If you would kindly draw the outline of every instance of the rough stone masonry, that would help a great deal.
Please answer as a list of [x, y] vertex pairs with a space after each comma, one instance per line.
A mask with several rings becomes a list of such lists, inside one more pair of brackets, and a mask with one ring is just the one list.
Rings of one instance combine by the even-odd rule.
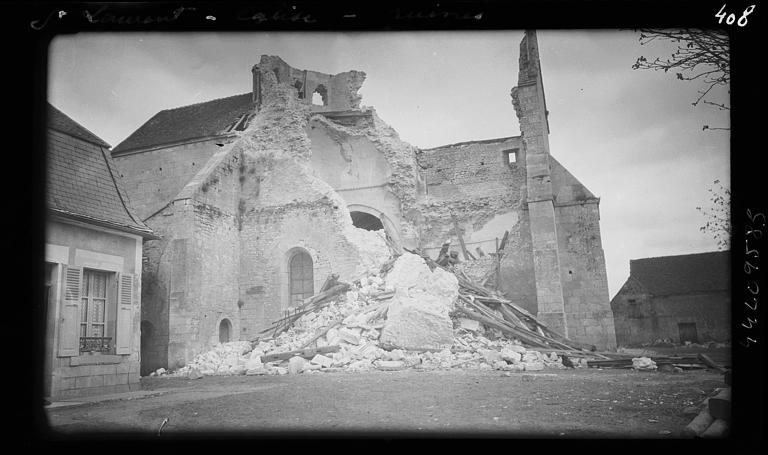
[[[252, 70], [253, 92], [160, 112], [111, 151], [138, 214], [162, 239], [145, 242], [142, 296], [142, 372], [178, 367], [221, 341], [249, 340], [306, 295], [317, 292], [331, 272], [349, 281], [364, 271], [370, 244], [383, 248], [385, 235], [401, 246], [420, 249], [434, 257], [446, 239], [463, 260], [462, 266], [481, 275], [498, 265], [497, 287], [509, 298], [570, 339], [608, 349], [616, 346], [599, 225], [599, 200], [549, 153], [547, 116], [536, 35], [529, 30], [521, 42], [519, 80], [511, 95], [520, 125], [521, 136], [463, 142], [422, 150], [404, 142], [370, 107], [362, 106], [358, 92], [367, 74], [357, 70], [333, 75], [293, 68], [277, 56], [264, 56]], [[477, 257], [477, 262], [463, 257], [458, 237]], [[496, 244], [509, 231], [504, 253], [496, 255]]]

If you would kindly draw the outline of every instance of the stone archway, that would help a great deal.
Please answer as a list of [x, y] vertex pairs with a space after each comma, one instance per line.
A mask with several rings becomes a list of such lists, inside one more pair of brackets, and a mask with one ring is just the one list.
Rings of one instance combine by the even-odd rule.
[[383, 228], [386, 234], [397, 243], [401, 245], [400, 238], [400, 233], [398, 228], [384, 212], [369, 206], [361, 204], [351, 204], [347, 206], [354, 225], [357, 227], [370, 230], [378, 230], [369, 228], [378, 226], [376, 220], [380, 222], [381, 226], [377, 229]]
[[350, 213], [354, 226], [363, 229], [373, 231], [384, 229], [383, 223], [380, 218], [368, 213], [359, 211], [351, 211]]

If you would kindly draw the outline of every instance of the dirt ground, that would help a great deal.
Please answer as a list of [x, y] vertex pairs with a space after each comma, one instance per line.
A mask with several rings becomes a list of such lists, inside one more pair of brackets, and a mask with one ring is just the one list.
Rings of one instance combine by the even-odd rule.
[[76, 406], [46, 409], [52, 430], [65, 436], [87, 432], [134, 432], [163, 436], [240, 432], [249, 435], [270, 435], [296, 432], [325, 435], [360, 432], [377, 433], [500, 436], [635, 438], [681, 438], [683, 429], [695, 415], [685, 409], [699, 403], [716, 388], [724, 386], [722, 375], [708, 370], [692, 370], [676, 373], [607, 369], [547, 370], [529, 373], [473, 370], [422, 371], [412, 369], [392, 372], [347, 373], [343, 372], [277, 376], [206, 377], [196, 380], [177, 378], [142, 378], [142, 388], [158, 395], [128, 400], [116, 400]]

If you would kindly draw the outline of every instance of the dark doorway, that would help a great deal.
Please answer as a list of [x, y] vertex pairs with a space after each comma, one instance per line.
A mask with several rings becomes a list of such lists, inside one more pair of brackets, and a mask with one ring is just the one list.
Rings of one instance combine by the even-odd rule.
[[688, 341], [692, 343], [698, 343], [697, 331], [695, 323], [678, 323], [679, 334], [680, 338], [680, 344], [684, 343]]
[[230, 341], [231, 327], [231, 322], [227, 319], [223, 319], [220, 324], [219, 331], [219, 343], [226, 343]]
[[151, 351], [154, 335], [154, 326], [148, 321], [142, 319], [140, 327], [141, 332], [140, 335], [140, 376], [146, 376], [159, 367], [155, 365], [155, 359], [152, 358]]
[[373, 215], [363, 212], [355, 211], [350, 212], [352, 220], [354, 226], [365, 230], [374, 231], [384, 229], [382, 221], [377, 217]]

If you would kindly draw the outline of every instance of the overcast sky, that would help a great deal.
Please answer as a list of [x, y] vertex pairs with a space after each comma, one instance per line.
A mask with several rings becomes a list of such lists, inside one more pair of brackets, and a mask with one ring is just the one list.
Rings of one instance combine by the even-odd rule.
[[[114, 147], [159, 111], [251, 91], [251, 68], [263, 54], [278, 55], [295, 68], [334, 74], [354, 69], [366, 72], [368, 78], [360, 91], [363, 105], [374, 107], [382, 119], [396, 129], [403, 140], [423, 149], [451, 143], [519, 135], [519, 127], [509, 94], [517, 79], [519, 46], [523, 31], [481, 32], [292, 33], [131, 33], [81, 34], [56, 38], [50, 48], [48, 101]], [[695, 206], [708, 205], [709, 189], [716, 178], [729, 187], [729, 136], [727, 131], [702, 131], [702, 126], [729, 127], [729, 113], [705, 106], [692, 107], [698, 85], [676, 80], [675, 75], [630, 69], [637, 56], [667, 55], [670, 49], [664, 45], [640, 46], [634, 31], [546, 31], [538, 33], [550, 128], [550, 153], [600, 199], [601, 227], [611, 299], [628, 277], [630, 259], [712, 251], [717, 249], [712, 237], [699, 231], [704, 219]], [[724, 90], [719, 101], [728, 101]]]

